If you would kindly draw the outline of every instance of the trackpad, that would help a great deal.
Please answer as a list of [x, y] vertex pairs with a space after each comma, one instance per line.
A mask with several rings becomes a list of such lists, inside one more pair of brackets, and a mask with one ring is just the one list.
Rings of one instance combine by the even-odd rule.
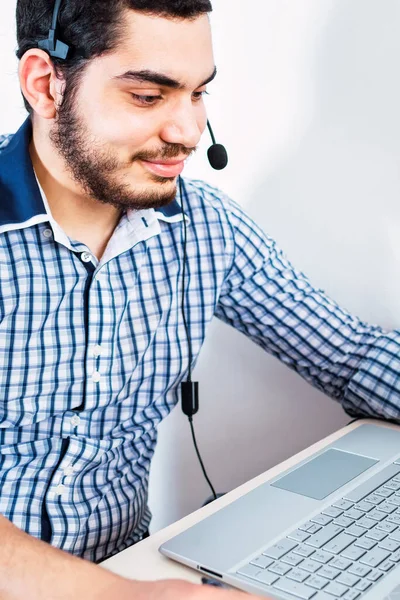
[[308, 497], [318, 500], [323, 499], [380, 461], [354, 454], [333, 449], [330, 449], [292, 472], [271, 484], [272, 486], [296, 493]]

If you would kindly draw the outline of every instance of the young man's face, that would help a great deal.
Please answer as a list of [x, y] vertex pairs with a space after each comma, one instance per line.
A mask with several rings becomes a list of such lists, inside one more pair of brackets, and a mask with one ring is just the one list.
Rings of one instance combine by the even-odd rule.
[[109, 55], [92, 60], [86, 70], [75, 94], [62, 105], [51, 133], [51, 140], [64, 159], [73, 178], [88, 195], [121, 209], [160, 207], [170, 202], [175, 196], [178, 176], [184, 167], [183, 162], [195, 149], [206, 126], [207, 120], [203, 97], [207, 83], [215, 74], [209, 19], [205, 14], [193, 20], [175, 20], [150, 16], [132, 11], [125, 11], [126, 33], [117, 50]]

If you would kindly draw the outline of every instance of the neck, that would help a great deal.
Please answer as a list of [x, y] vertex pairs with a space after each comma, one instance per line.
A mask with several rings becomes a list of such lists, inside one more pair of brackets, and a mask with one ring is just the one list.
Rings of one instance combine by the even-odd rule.
[[83, 243], [100, 259], [121, 217], [121, 212], [113, 206], [102, 203], [84, 194], [69, 174], [62, 159], [54, 150], [50, 143], [48, 133], [41, 136], [34, 126], [32, 141], [30, 145], [30, 154], [35, 173], [46, 196], [52, 215], [55, 220], [70, 238]]

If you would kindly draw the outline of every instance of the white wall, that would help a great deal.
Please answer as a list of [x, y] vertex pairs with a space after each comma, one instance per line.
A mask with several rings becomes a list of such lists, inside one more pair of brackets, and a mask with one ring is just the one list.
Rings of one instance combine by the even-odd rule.
[[[216, 0], [213, 21], [218, 80], [210, 86], [209, 113], [217, 138], [229, 148], [230, 166], [224, 173], [213, 172], [205, 160], [208, 137], [186, 171], [189, 176], [204, 178], [229, 192], [282, 246], [293, 262], [334, 298], [366, 320], [388, 327], [399, 326], [400, 190], [400, 122], [397, 115], [400, 102], [399, 66], [400, 50], [400, 4], [395, 0], [294, 0]], [[211, 479], [218, 491], [227, 491], [349, 421], [340, 408], [236, 332], [215, 321], [196, 370], [201, 383], [201, 409], [195, 421], [198, 442]], [[198, 507], [209, 494], [192, 446], [189, 426], [178, 408], [162, 425], [151, 477], [150, 498], [154, 514], [153, 531]], [[15, 71], [13, 27], [14, 0], [0, 6], [0, 84], [0, 132], [14, 131], [23, 119]]]

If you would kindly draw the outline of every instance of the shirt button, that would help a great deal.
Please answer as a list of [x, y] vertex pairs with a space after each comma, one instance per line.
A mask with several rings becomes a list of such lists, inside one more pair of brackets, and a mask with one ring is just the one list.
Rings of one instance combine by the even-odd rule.
[[51, 238], [53, 235], [53, 233], [51, 229], [48, 228], [43, 231], [43, 236], [47, 239]]
[[61, 496], [66, 490], [66, 489], [65, 485], [61, 484], [59, 484], [55, 489], [55, 491], [56, 495]]
[[99, 382], [101, 378], [101, 374], [97, 371], [95, 371], [92, 376], [92, 379], [95, 383]]
[[99, 357], [102, 353], [102, 347], [99, 345], [95, 345], [93, 348], [93, 354], [95, 357]]
[[79, 425], [81, 420], [79, 416], [75, 415], [71, 418], [71, 423], [73, 426], [77, 426]]
[[81, 254], [82, 261], [85, 263], [87, 263], [91, 262], [92, 258], [92, 255], [89, 253], [85, 252]]

